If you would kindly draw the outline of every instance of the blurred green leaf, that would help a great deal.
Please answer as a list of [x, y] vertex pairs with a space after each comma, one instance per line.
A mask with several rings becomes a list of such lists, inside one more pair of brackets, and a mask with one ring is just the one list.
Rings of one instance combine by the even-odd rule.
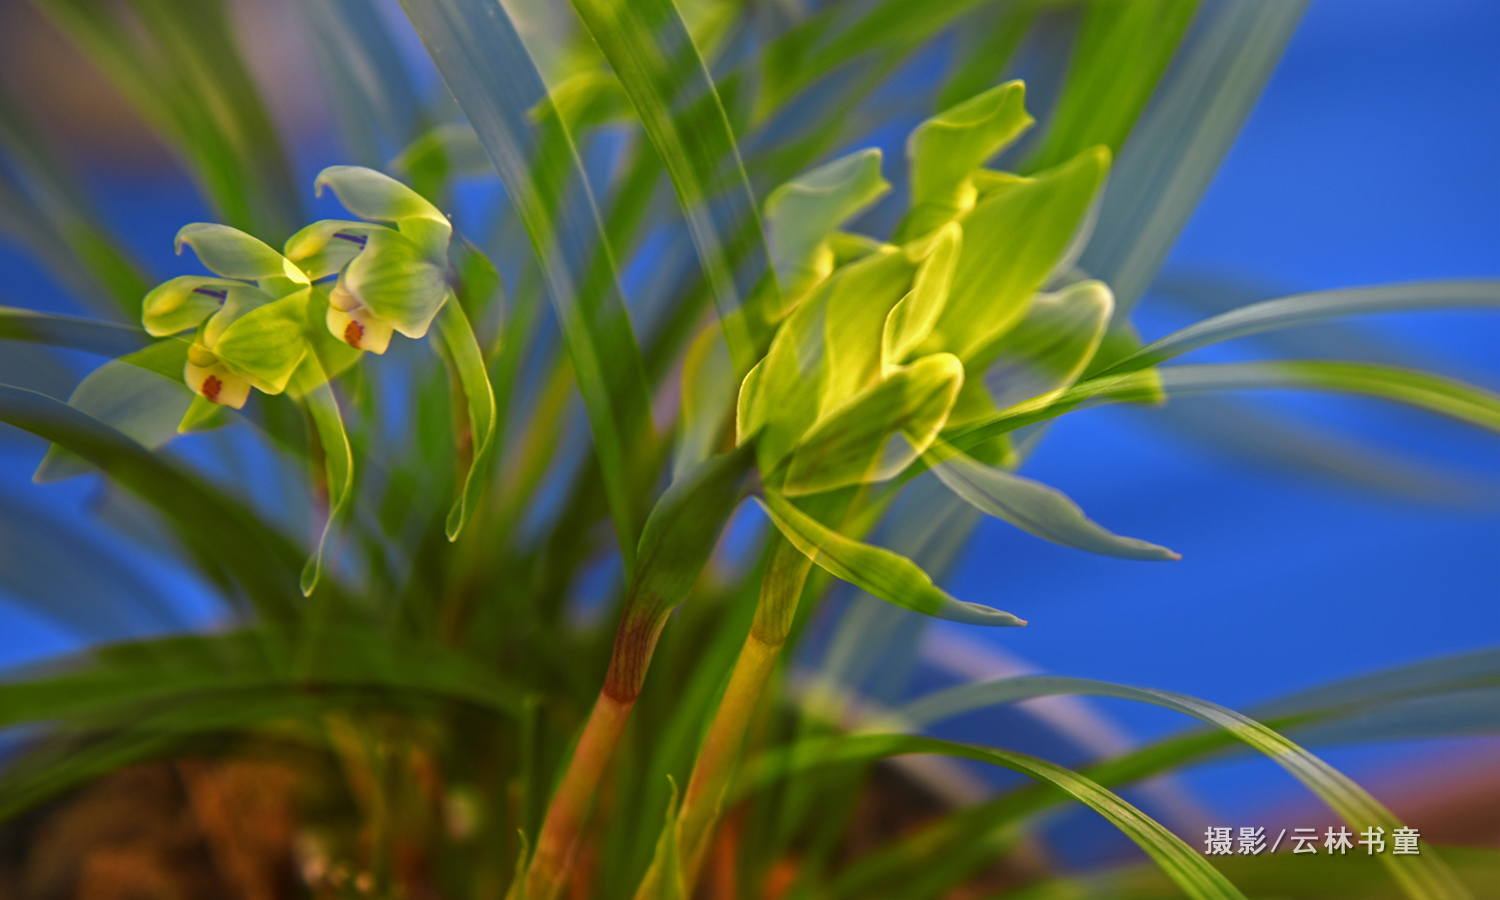
[[1102, 204], [1094, 236], [1079, 262], [1083, 270], [1110, 285], [1116, 297], [1116, 319], [1122, 321], [1146, 290], [1252, 110], [1311, 0], [1289, 0], [1277, 3], [1214, 3], [1202, 7], [1174, 63], [1121, 151]]
[[[573, 4], [636, 108], [645, 131], [666, 167], [689, 227], [737, 373], [748, 373], [770, 338], [770, 325], [785, 312], [758, 210], [722, 100], [692, 38], [671, 0], [573, 0]], [[741, 241], [748, 241], [748, 258], [736, 260], [745, 254], [734, 252]]]
[[1209, 318], [1158, 340], [1110, 366], [1099, 374], [1112, 375], [1152, 366], [1202, 347], [1227, 340], [1307, 324], [1334, 317], [1383, 312], [1403, 312], [1436, 309], [1500, 309], [1500, 281], [1426, 281], [1306, 293], [1249, 305]]
[[158, 458], [126, 436], [85, 413], [43, 395], [0, 384], [0, 420], [69, 449], [154, 507], [172, 527], [173, 534], [187, 547], [202, 570], [226, 587], [237, 586], [250, 597], [267, 621], [285, 621], [296, 616], [290, 602], [300, 555], [291, 543], [256, 519], [249, 511]]
[[[573, 142], [554, 116], [537, 124], [532, 112], [547, 103], [548, 92], [516, 30], [502, 8], [459, 3], [454, 0], [402, 0], [404, 9], [486, 149], [532, 244], [556, 311], [575, 377], [586, 406], [617, 536], [627, 571], [631, 570], [642, 517], [630, 486], [630, 466], [640, 448], [654, 436], [640, 352], [622, 298], [600, 218]], [[579, 272], [586, 273], [582, 286], [573, 280]]]
[[[182, 381], [182, 369], [186, 360], [187, 342], [169, 339], [109, 362], [87, 375], [70, 396], [68, 404], [117, 429], [124, 435], [149, 449], [159, 448], [178, 435], [178, 425], [195, 397]], [[54, 443], [32, 476], [36, 482], [52, 482], [91, 471], [90, 467], [74, 454]]]
[[0, 306], [0, 339], [35, 342], [74, 349], [111, 357], [121, 356], [140, 349], [150, 343], [149, 337], [135, 327], [88, 319], [47, 314], [16, 307]]
[[1199, 5], [1199, 0], [1158, 0], [1148, 3], [1121, 3], [1114, 0], [1090, 0], [1086, 5], [1061, 99], [1049, 122], [1045, 142], [1027, 162], [1026, 171], [1036, 171], [1059, 164], [1088, 147], [1104, 144], [1117, 156], [1177, 49]]
[[1099, 813], [1146, 852], [1183, 892], [1193, 898], [1241, 898], [1245, 897], [1201, 855], [1166, 828], [1096, 782], [1071, 770], [1038, 758], [1004, 750], [907, 735], [873, 734], [805, 741], [756, 759], [744, 782], [762, 782], [815, 767], [841, 763], [862, 762], [909, 754], [941, 754], [1002, 766], [1052, 786]]

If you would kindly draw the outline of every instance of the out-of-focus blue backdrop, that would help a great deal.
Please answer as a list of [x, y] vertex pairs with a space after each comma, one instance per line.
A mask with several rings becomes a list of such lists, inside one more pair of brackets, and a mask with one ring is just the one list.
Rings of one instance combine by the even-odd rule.
[[[1068, 417], [1054, 427], [1024, 473], [1063, 489], [1107, 528], [1174, 547], [1186, 558], [1177, 564], [1122, 562], [1046, 544], [993, 520], [984, 523], [945, 585], [956, 595], [1009, 609], [1031, 620], [1030, 628], [982, 635], [1042, 670], [1181, 691], [1240, 708], [1334, 679], [1442, 654], [1500, 644], [1500, 518], [1494, 498], [1461, 509], [1378, 495], [1259, 461], [1152, 412], [1109, 407]], [[1165, 274], [1232, 281], [1257, 298], [1317, 289], [1426, 278], [1500, 277], [1500, 4], [1482, 0], [1316, 0], [1219, 175], [1166, 263]], [[1353, 400], [1277, 396], [1246, 398], [1257, 411], [1281, 414], [1471, 478], [1492, 488], [1500, 481], [1500, 441], [1428, 417]], [[1415, 362], [1500, 390], [1500, 317], [1473, 313], [1375, 317], [1356, 324], [1361, 342], [1397, 347]], [[106, 217], [160, 278], [177, 273], [169, 238], [180, 224], [207, 215], [185, 182], [173, 175], [142, 177], [101, 170], [95, 183]], [[41, 521], [86, 528], [90, 479], [38, 487], [28, 482], [43, 446], [11, 435], [0, 443], [0, 502], [32, 508]], [[1214, 808], [1241, 811], [1245, 823], [1300, 796], [1294, 783], [1268, 764], [1249, 762], [1208, 767], [1188, 777]], [[10, 667], [78, 647], [78, 639], [0, 598], [0, 667]], [[1328, 751], [1327, 758], [1359, 778], [1389, 778], [1403, 766], [1443, 764], [1453, 746], [1430, 743]], [[10, 247], [0, 247], [4, 302], [63, 309], [55, 287]], [[148, 560], [120, 562], [168, 589], [186, 623], [205, 623], [214, 615], [202, 589]], [[1140, 305], [1135, 321], [1149, 340], [1207, 314], [1171, 296], [1153, 292]], [[1130, 737], [1144, 740], [1183, 726], [1179, 718], [1155, 709], [1104, 704]], [[332, 158], [319, 147], [299, 155], [298, 168], [309, 173]], [[1207, 358], [1237, 358], [1247, 351], [1231, 347]]]

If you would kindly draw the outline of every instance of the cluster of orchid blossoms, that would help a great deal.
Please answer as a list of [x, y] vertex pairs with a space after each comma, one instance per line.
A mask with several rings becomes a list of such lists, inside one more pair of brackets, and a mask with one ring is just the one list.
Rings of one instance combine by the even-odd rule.
[[451, 224], [437, 208], [408, 187], [382, 173], [362, 167], [338, 166], [323, 170], [314, 183], [318, 195], [331, 188], [343, 205], [364, 221], [324, 220], [311, 224], [288, 239], [282, 254], [252, 236], [227, 226], [204, 223], [187, 224], [177, 235], [175, 247], [191, 246], [205, 267], [220, 277], [180, 276], [158, 286], [144, 298], [142, 324], [149, 335], [162, 338], [194, 329], [183, 376], [190, 390], [210, 402], [239, 409], [245, 405], [252, 387], [269, 394], [304, 393], [351, 363], [359, 355], [330, 344], [329, 335], [356, 351], [385, 352], [395, 331], [412, 338], [422, 338], [451, 293], [447, 278]]
[[[1067, 282], [1109, 168], [1108, 149], [1096, 147], [1031, 178], [981, 167], [1030, 125], [1019, 82], [1001, 86], [923, 123], [908, 139], [912, 205], [889, 243], [832, 229], [877, 199], [889, 188], [880, 175], [880, 154], [872, 150], [837, 160], [777, 190], [765, 204], [774, 261], [795, 307], [779, 328], [766, 356], [744, 379], [737, 406], [740, 440], [754, 439], [767, 491], [793, 498], [893, 478], [921, 457], [1004, 468], [1016, 461], [1006, 435], [968, 445], [962, 454], [943, 445], [943, 439], [1021, 402], [1043, 403], [1077, 380], [1099, 348], [1114, 308], [1109, 287], [1093, 279]], [[772, 516], [796, 515], [784, 502]]]

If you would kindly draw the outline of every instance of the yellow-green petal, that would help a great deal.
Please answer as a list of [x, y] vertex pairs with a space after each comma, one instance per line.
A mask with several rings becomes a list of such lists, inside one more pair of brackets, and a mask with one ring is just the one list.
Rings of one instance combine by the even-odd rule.
[[365, 249], [350, 262], [339, 279], [339, 286], [350, 293], [376, 316], [407, 337], [419, 338], [425, 335], [449, 292], [444, 270], [428, 261], [418, 246], [398, 232], [382, 231], [369, 233]]

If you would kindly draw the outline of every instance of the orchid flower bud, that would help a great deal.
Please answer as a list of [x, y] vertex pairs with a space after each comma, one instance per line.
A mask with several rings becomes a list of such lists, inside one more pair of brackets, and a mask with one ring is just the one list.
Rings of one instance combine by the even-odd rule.
[[318, 192], [330, 187], [349, 210], [368, 221], [324, 220], [302, 229], [286, 242], [286, 256], [311, 280], [338, 274], [325, 321], [330, 332], [352, 347], [384, 354], [395, 331], [416, 339], [425, 335], [449, 295], [447, 257], [452, 228], [446, 217], [426, 200], [399, 181], [371, 169], [336, 165], [320, 173], [315, 184]]

